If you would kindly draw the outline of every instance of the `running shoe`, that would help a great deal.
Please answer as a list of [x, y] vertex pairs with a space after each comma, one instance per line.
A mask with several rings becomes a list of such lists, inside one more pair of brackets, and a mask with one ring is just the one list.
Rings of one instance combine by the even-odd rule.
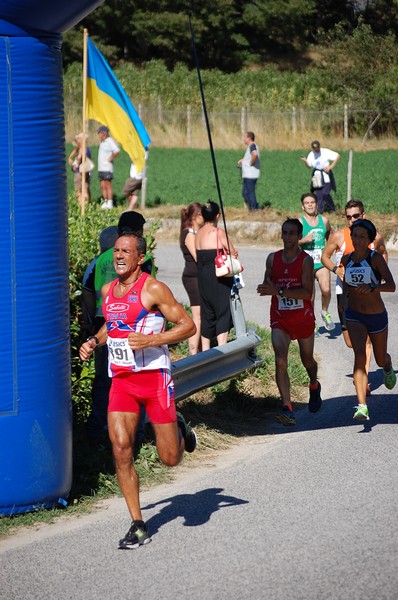
[[319, 337], [320, 335], [319, 328], [317, 324], [315, 323], [314, 333], [314, 337]]
[[325, 327], [327, 331], [331, 331], [335, 329], [335, 325], [333, 321], [329, 312], [323, 311], [322, 311], [321, 315], [323, 322], [324, 320]]
[[368, 409], [367, 405], [363, 404], [358, 404], [360, 405], [355, 406], [356, 410], [353, 416], [354, 421], [355, 420], [369, 420], [369, 416]]
[[181, 431], [182, 436], [185, 442], [185, 451], [192, 453], [195, 449], [197, 445], [197, 436], [195, 432], [186, 422], [183, 416], [179, 413], [177, 413], [177, 423]]
[[131, 526], [124, 538], [119, 541], [119, 549], [137, 549], [140, 545], [144, 545], [151, 542], [151, 539], [147, 530], [146, 524], [140, 520], [132, 521]]
[[296, 425], [296, 421], [293, 412], [288, 406], [284, 405], [281, 412], [276, 415], [276, 420], [280, 423], [287, 426], [292, 426]]
[[315, 389], [311, 389], [311, 386], [309, 389], [310, 396], [308, 406], [309, 412], [313, 413], [317, 412], [321, 407], [322, 403], [321, 394], [321, 385], [319, 381], [318, 382], [318, 387]]
[[102, 210], [111, 209], [113, 208], [113, 200], [106, 200], [102, 203], [101, 208]]
[[385, 387], [390, 390], [393, 389], [396, 384], [396, 375], [393, 369], [392, 369], [388, 372], [384, 371], [384, 383]]

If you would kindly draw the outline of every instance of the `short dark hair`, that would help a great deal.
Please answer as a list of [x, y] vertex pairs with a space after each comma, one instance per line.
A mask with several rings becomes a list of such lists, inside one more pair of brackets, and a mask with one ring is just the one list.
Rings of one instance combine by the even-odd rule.
[[355, 228], [361, 227], [367, 230], [369, 241], [372, 242], [375, 240], [377, 233], [376, 227], [374, 225], [370, 220], [366, 219], [359, 219], [357, 220], [350, 226], [351, 236]]
[[348, 201], [345, 206], [345, 211], [350, 208], [359, 208], [362, 214], [365, 210], [364, 205], [362, 201], [358, 199], [352, 199]]
[[315, 194], [310, 192], [302, 194], [301, 199], [301, 204], [303, 204], [305, 198], [310, 197], [314, 200], [317, 201], [317, 198]]
[[219, 205], [215, 202], [210, 200], [208, 200], [206, 204], [203, 205], [201, 209], [201, 213], [205, 223], [214, 221], [218, 214], [220, 214], [220, 209]]
[[254, 132], [250, 131], [247, 131], [246, 134], [253, 142], [255, 140], [255, 136]]
[[282, 227], [282, 233], [283, 231], [283, 227], [286, 225], [291, 225], [291, 224], [296, 226], [298, 235], [302, 237], [303, 230], [303, 226], [300, 220], [296, 218], [293, 218], [289, 217], [283, 222]]
[[119, 235], [118, 239], [120, 239], [120, 237], [131, 237], [136, 239], [137, 241], [137, 250], [139, 254], [146, 254], [147, 249], [146, 242], [145, 238], [141, 235], [135, 232], [129, 231], [127, 231]]

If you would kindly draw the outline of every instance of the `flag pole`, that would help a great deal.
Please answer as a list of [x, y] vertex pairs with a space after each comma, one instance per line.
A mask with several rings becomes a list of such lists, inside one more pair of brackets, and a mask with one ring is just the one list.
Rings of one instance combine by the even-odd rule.
[[85, 28], [83, 32], [83, 75], [82, 73], [83, 81], [83, 93], [82, 116], [82, 131], [83, 135], [81, 151], [82, 151], [82, 172], [81, 207], [81, 213], [83, 217], [85, 215], [86, 193], [86, 172], [85, 168], [86, 158], [86, 109], [87, 87], [87, 46], [88, 30]]

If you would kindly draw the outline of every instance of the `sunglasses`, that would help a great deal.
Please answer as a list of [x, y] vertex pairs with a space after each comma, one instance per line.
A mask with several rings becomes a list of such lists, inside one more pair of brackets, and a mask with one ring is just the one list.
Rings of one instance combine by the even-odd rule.
[[353, 219], [357, 219], [364, 213], [356, 213], [352, 215], [346, 215], [346, 218], [349, 220]]

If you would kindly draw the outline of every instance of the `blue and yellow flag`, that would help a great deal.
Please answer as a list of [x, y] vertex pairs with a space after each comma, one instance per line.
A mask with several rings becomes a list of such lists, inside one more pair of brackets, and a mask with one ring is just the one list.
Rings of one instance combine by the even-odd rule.
[[111, 135], [119, 142], [130, 157], [139, 172], [144, 168], [145, 158], [145, 152], [151, 140], [145, 128], [126, 93], [102, 54], [88, 38], [87, 90], [86, 107], [86, 116], [107, 126], [111, 131]]

